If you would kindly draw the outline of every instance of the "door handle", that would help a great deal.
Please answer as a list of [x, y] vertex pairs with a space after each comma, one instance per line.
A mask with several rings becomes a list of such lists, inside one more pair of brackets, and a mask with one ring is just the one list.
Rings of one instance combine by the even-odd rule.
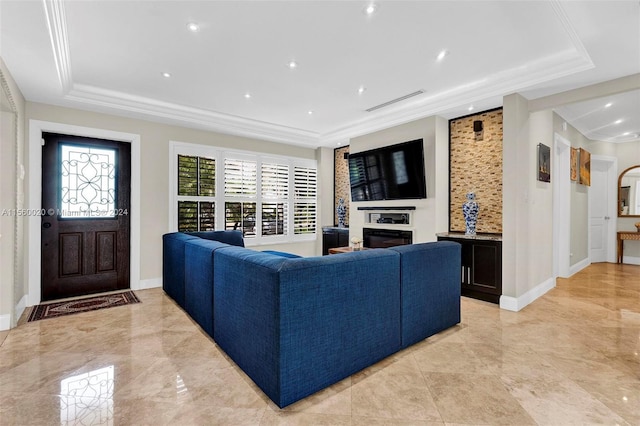
[[610, 217], [609, 216], [605, 216], [604, 219], [606, 220], [610, 220]]
[[43, 228], [47, 229], [51, 227], [51, 223], [47, 222], [46, 222], [42, 224]]

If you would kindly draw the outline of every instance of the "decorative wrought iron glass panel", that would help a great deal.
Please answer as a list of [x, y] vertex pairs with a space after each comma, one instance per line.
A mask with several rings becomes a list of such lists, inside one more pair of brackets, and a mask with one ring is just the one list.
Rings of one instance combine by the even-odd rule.
[[117, 212], [115, 203], [116, 197], [116, 149], [92, 148], [72, 145], [61, 145], [61, 193], [60, 218], [115, 217]]

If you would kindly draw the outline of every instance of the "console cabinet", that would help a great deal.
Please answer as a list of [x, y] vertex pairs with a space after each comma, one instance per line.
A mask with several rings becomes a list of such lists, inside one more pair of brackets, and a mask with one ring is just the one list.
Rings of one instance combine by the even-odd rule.
[[322, 227], [322, 254], [327, 255], [329, 254], [328, 250], [332, 248], [345, 247], [349, 246], [349, 228], [332, 227], [326, 226], [328, 227]]
[[461, 244], [462, 253], [461, 288], [462, 295], [498, 304], [502, 291], [502, 244], [500, 236], [492, 235], [478, 235], [474, 237], [465, 236], [464, 234], [448, 233], [438, 235], [438, 241], [454, 241]]

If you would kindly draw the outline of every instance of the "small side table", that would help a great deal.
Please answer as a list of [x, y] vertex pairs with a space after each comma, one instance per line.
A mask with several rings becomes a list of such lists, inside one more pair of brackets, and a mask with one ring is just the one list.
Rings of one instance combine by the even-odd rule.
[[354, 249], [353, 247], [339, 247], [335, 248], [330, 248], [328, 251], [329, 255], [334, 254], [346, 253], [356, 251], [368, 250], [368, 248], [363, 247], [359, 249], [355, 250]]
[[640, 232], [625, 231], [617, 232], [617, 263], [623, 263], [624, 240], [635, 240], [640, 241]]

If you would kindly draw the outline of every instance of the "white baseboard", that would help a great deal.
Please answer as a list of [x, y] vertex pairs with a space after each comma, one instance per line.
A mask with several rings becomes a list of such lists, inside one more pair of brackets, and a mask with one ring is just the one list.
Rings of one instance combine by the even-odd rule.
[[623, 256], [623, 262], [621, 263], [627, 264], [640, 265], [640, 257]]
[[570, 265], [569, 276], [570, 277], [583, 269], [587, 267], [591, 264], [590, 258], [587, 258], [571, 266]]
[[555, 278], [549, 278], [549, 279], [536, 286], [517, 298], [503, 295], [500, 298], [500, 308], [503, 309], [516, 312], [520, 310], [537, 299], [556, 286]]
[[0, 315], [0, 331], [9, 330], [11, 327], [11, 316], [10, 314], [6, 314], [4, 315]]
[[138, 280], [140, 281], [136, 285], [132, 285], [132, 290], [141, 290], [155, 288], [162, 287], [162, 279], [163, 278], [159, 277], [157, 278], [142, 280]]
[[15, 308], [16, 316], [16, 321], [18, 321], [26, 308], [27, 300], [27, 295], [24, 295], [17, 304]]

